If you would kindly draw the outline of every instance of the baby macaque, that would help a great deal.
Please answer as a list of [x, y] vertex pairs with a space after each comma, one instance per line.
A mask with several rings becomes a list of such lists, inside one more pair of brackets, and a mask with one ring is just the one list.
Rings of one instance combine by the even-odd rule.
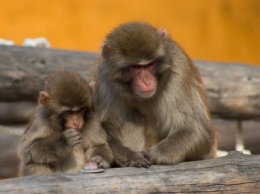
[[21, 160], [20, 171], [21, 176], [38, 174], [42, 174], [58, 172], [75, 172], [84, 167], [85, 162], [96, 162], [99, 168], [108, 168], [113, 159], [112, 152], [108, 146], [105, 133], [100, 124], [98, 115], [93, 111], [92, 100], [92, 90], [88, 83], [79, 75], [73, 72], [67, 71], [60, 71], [53, 74], [46, 79], [44, 90], [39, 93], [38, 105], [35, 110], [32, 116], [28, 126], [21, 138], [18, 148], [18, 154]]

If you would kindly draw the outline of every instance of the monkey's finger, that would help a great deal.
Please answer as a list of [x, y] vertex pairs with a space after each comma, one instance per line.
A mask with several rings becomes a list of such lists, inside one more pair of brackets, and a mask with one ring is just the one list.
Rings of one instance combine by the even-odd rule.
[[151, 165], [151, 163], [147, 163], [142, 166], [145, 168], [149, 168]]
[[139, 168], [140, 167], [149, 168], [151, 165], [150, 161], [146, 160], [144, 161], [142, 161], [137, 164]]
[[151, 159], [151, 154], [150, 156], [149, 152], [142, 152], [144, 158], [148, 160], [149, 162]]
[[95, 156], [91, 158], [91, 162], [93, 162], [97, 164], [98, 168], [109, 168], [110, 166], [109, 162], [106, 161], [102, 156], [98, 155], [96, 156]]
[[124, 167], [135, 167], [139, 168], [142, 167], [141, 163], [140, 163], [136, 161], [131, 161], [126, 163], [125, 162]]
[[80, 141], [81, 142], [82, 141], [82, 137], [80, 136], [75, 136], [71, 138], [69, 138], [73, 141]]
[[68, 138], [70, 138], [79, 137], [77, 136], [82, 137], [82, 136], [78, 131], [73, 129], [73, 131], [65, 131], [65, 134], [64, 135]]
[[103, 168], [102, 161], [103, 163], [103, 158], [100, 156], [95, 156], [91, 158], [91, 162], [92, 162], [96, 163], [98, 168]]
[[71, 143], [71, 146], [74, 146], [81, 143], [81, 141], [75, 141]]
[[81, 136], [81, 134], [77, 131], [74, 129], [69, 129], [65, 131], [64, 134], [66, 138], [71, 138], [77, 136]]
[[147, 155], [146, 152], [139, 152], [138, 155], [142, 157], [138, 159], [143, 163], [144, 163], [144, 165], [148, 166], [147, 169], [151, 164], [149, 157], [148, 158], [144, 157]]
[[75, 135], [67, 137], [67, 139], [72, 141], [77, 140], [82, 140], [82, 136], [78, 135]]
[[103, 160], [102, 162], [98, 163], [97, 162], [98, 169], [107, 168], [111, 167], [110, 166], [110, 165], [107, 161]]
[[149, 168], [151, 164], [148, 160], [144, 159], [141, 159], [137, 160], [132, 160], [124, 164], [124, 167], [135, 167], [139, 168], [143, 167], [145, 168]]
[[103, 160], [104, 159], [100, 156], [98, 155], [93, 157], [92, 156], [91, 161], [97, 163], [101, 163]]
[[77, 132], [77, 130], [72, 128], [65, 130], [66, 133], [73, 133]]
[[73, 146], [82, 142], [82, 138], [78, 136], [71, 138], [68, 140], [70, 145]]

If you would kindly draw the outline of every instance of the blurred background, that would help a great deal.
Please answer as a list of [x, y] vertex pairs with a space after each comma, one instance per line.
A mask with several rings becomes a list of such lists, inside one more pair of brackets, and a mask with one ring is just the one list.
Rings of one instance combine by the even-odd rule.
[[[212, 61], [235, 62], [257, 65], [260, 64], [260, 0], [153, 0], [44, 0], [19, 0], [15, 1], [5, 0], [0, 0], [0, 38], [12, 40], [18, 45], [22, 44], [25, 38], [45, 37], [50, 43], [52, 48], [75, 50], [91, 51], [98, 52], [107, 33], [120, 24], [127, 21], [137, 20], [146, 21], [159, 28], [165, 28], [169, 33], [184, 49], [192, 59], [199, 59]], [[17, 143], [19, 139], [19, 134], [11, 134], [12, 130], [6, 133], [1, 130], [0, 137], [0, 179], [13, 177], [17, 176], [18, 160], [15, 152]], [[0, 102], [0, 125], [21, 124], [23, 129], [36, 102], [21, 102], [15, 103]], [[218, 132], [219, 142], [219, 148], [228, 151], [235, 149], [235, 135], [237, 127], [236, 121], [213, 119]], [[245, 147], [250, 150], [253, 154], [260, 154], [260, 137], [259, 122], [251, 121], [243, 121]]]
[[16, 1], [4, 0], [0, 0], [0, 38], [15, 40], [16, 44], [21, 44], [26, 37], [46, 37], [54, 48], [94, 51], [98, 51], [105, 36], [112, 29], [119, 24], [131, 20], [140, 20], [149, 22], [158, 27], [166, 28], [174, 39], [182, 45], [182, 46], [193, 59], [199, 59], [236, 62], [241, 62], [253, 64], [260, 64], [260, 0], [216, 0], [212, 1], [206, 0], [126, 0], [122, 1], [118, 0], [47, 0], [43, 1], [35, 0], [22, 0]]

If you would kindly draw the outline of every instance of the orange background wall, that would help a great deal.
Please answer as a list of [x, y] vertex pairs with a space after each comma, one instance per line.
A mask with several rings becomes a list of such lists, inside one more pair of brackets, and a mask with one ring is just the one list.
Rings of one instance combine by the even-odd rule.
[[15, 40], [16, 44], [21, 44], [26, 37], [46, 37], [54, 48], [59, 48], [94, 51], [98, 51], [105, 36], [112, 28], [123, 22], [131, 20], [141, 20], [149, 22], [158, 27], [162, 27], [166, 28], [174, 39], [178, 41], [192, 58], [201, 59], [223, 61], [240, 62], [260, 64], [260, 0], [40, 0], [0, 0], [0, 38]]

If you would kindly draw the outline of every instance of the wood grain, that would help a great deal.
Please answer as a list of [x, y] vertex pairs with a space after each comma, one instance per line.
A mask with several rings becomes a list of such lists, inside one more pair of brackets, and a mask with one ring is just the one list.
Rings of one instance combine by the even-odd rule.
[[152, 166], [148, 169], [140, 168], [121, 168], [107, 169], [104, 173], [96, 174], [84, 174], [80, 173], [66, 174], [52, 174], [37, 176], [31, 176], [6, 180], [0, 182], [0, 192], [25, 193], [157, 193], [161, 192], [172, 193], [242, 193], [260, 193], [260, 155], [244, 155], [233, 151], [231, 154], [223, 158], [209, 160], [190, 162], [186, 162], [171, 166]]
[[[24, 47], [16, 47], [0, 46], [0, 101], [18, 101], [27, 100], [36, 101], [38, 93], [43, 88], [44, 79], [50, 74], [55, 71], [64, 69], [78, 72], [89, 81], [93, 79], [93, 66], [98, 62], [98, 54], [86, 52], [51, 49]], [[193, 61], [201, 73], [206, 89], [206, 95], [210, 111], [213, 116], [230, 119], [236, 119], [245, 120], [249, 119], [260, 120], [260, 66], [214, 62], [198, 61]]]

